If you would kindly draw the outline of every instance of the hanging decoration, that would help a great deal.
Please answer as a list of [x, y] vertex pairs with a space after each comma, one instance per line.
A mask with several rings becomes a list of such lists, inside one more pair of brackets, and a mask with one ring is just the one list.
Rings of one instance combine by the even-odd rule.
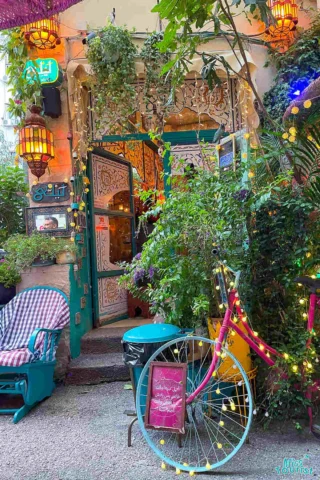
[[27, 116], [24, 127], [19, 132], [18, 154], [26, 160], [31, 171], [38, 179], [44, 174], [49, 162], [54, 156], [53, 135], [51, 131], [46, 128], [45, 120], [41, 115], [41, 106], [33, 105], [29, 107], [30, 112]]
[[56, 15], [50, 18], [41, 20], [28, 24], [23, 27], [25, 39], [29, 42], [30, 45], [42, 50], [52, 49], [61, 44], [61, 41], [59, 37], [59, 27], [58, 16]]
[[273, 37], [281, 37], [287, 35], [292, 31], [296, 30], [296, 26], [298, 22], [298, 9], [297, 5], [294, 0], [268, 0], [268, 5], [271, 10], [273, 16], [275, 20], [275, 24], [269, 26], [266, 30], [267, 34]]
[[82, 0], [34, 0], [30, 1], [12, 0], [0, 0], [0, 30], [4, 30], [25, 25], [29, 23], [36, 22], [44, 18], [48, 18], [59, 13], [80, 2]]

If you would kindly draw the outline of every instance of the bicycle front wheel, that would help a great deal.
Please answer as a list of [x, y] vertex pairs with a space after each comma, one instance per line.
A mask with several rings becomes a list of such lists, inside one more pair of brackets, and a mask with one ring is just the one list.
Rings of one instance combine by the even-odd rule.
[[169, 465], [175, 468], [177, 473], [187, 471], [192, 475], [197, 472], [204, 472], [220, 467], [232, 458], [242, 446], [248, 434], [252, 418], [253, 404], [250, 383], [246, 374], [238, 360], [226, 349], [222, 348], [218, 363], [208, 383], [190, 404], [186, 404], [185, 421], [185, 433], [179, 434], [166, 430], [146, 428], [144, 420], [147, 404], [147, 397], [149, 370], [151, 362], [168, 362], [183, 363], [187, 364], [186, 396], [190, 395], [201, 383], [207, 374], [215, 347], [215, 342], [206, 338], [194, 336], [186, 336], [170, 341], [159, 348], [149, 359], [142, 372], [138, 383], [136, 395], [136, 405], [139, 424], [144, 437], [148, 444], [162, 461], [163, 470]]

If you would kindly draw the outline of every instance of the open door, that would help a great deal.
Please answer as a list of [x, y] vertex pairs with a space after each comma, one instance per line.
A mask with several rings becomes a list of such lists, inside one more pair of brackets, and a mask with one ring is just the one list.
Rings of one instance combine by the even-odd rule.
[[119, 277], [123, 274], [123, 270], [119, 267], [118, 262], [131, 261], [135, 251], [134, 240], [134, 211], [132, 173], [132, 165], [121, 157], [97, 148], [90, 155], [90, 218], [92, 265], [92, 273], [94, 325], [98, 326], [125, 318], [127, 314], [127, 291], [118, 285]]

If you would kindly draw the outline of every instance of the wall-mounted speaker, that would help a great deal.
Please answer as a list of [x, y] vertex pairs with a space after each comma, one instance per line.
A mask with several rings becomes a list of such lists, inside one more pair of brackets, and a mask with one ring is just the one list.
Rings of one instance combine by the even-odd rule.
[[52, 87], [42, 87], [43, 107], [44, 115], [48, 116], [52, 118], [57, 118], [62, 115], [60, 92], [58, 88]]

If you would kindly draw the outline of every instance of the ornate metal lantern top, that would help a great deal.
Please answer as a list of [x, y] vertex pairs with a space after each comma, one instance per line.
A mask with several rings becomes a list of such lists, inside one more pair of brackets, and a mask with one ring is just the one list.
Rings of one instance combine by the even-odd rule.
[[19, 155], [26, 160], [32, 173], [39, 178], [44, 174], [48, 164], [48, 161], [54, 157], [53, 135], [51, 131], [46, 128], [45, 119], [40, 114], [42, 108], [35, 105], [30, 106], [30, 112], [26, 119], [25, 126], [19, 131]]
[[58, 32], [59, 32], [59, 27], [58, 18], [56, 14], [50, 18], [41, 20], [28, 24], [23, 27], [24, 33], [25, 38], [31, 45], [43, 50], [48, 49], [54, 48], [61, 43]]
[[296, 26], [298, 22], [298, 9], [297, 5], [294, 0], [268, 0], [268, 5], [271, 10], [273, 16], [275, 20], [275, 24], [271, 25], [267, 28], [266, 33], [274, 37], [279, 36], [285, 35], [292, 31], [296, 29]]
[[0, 0], [0, 30], [2, 30], [24, 25], [35, 22], [59, 13], [80, 2], [82, 0], [30, 0], [26, 1], [16, 0]]

